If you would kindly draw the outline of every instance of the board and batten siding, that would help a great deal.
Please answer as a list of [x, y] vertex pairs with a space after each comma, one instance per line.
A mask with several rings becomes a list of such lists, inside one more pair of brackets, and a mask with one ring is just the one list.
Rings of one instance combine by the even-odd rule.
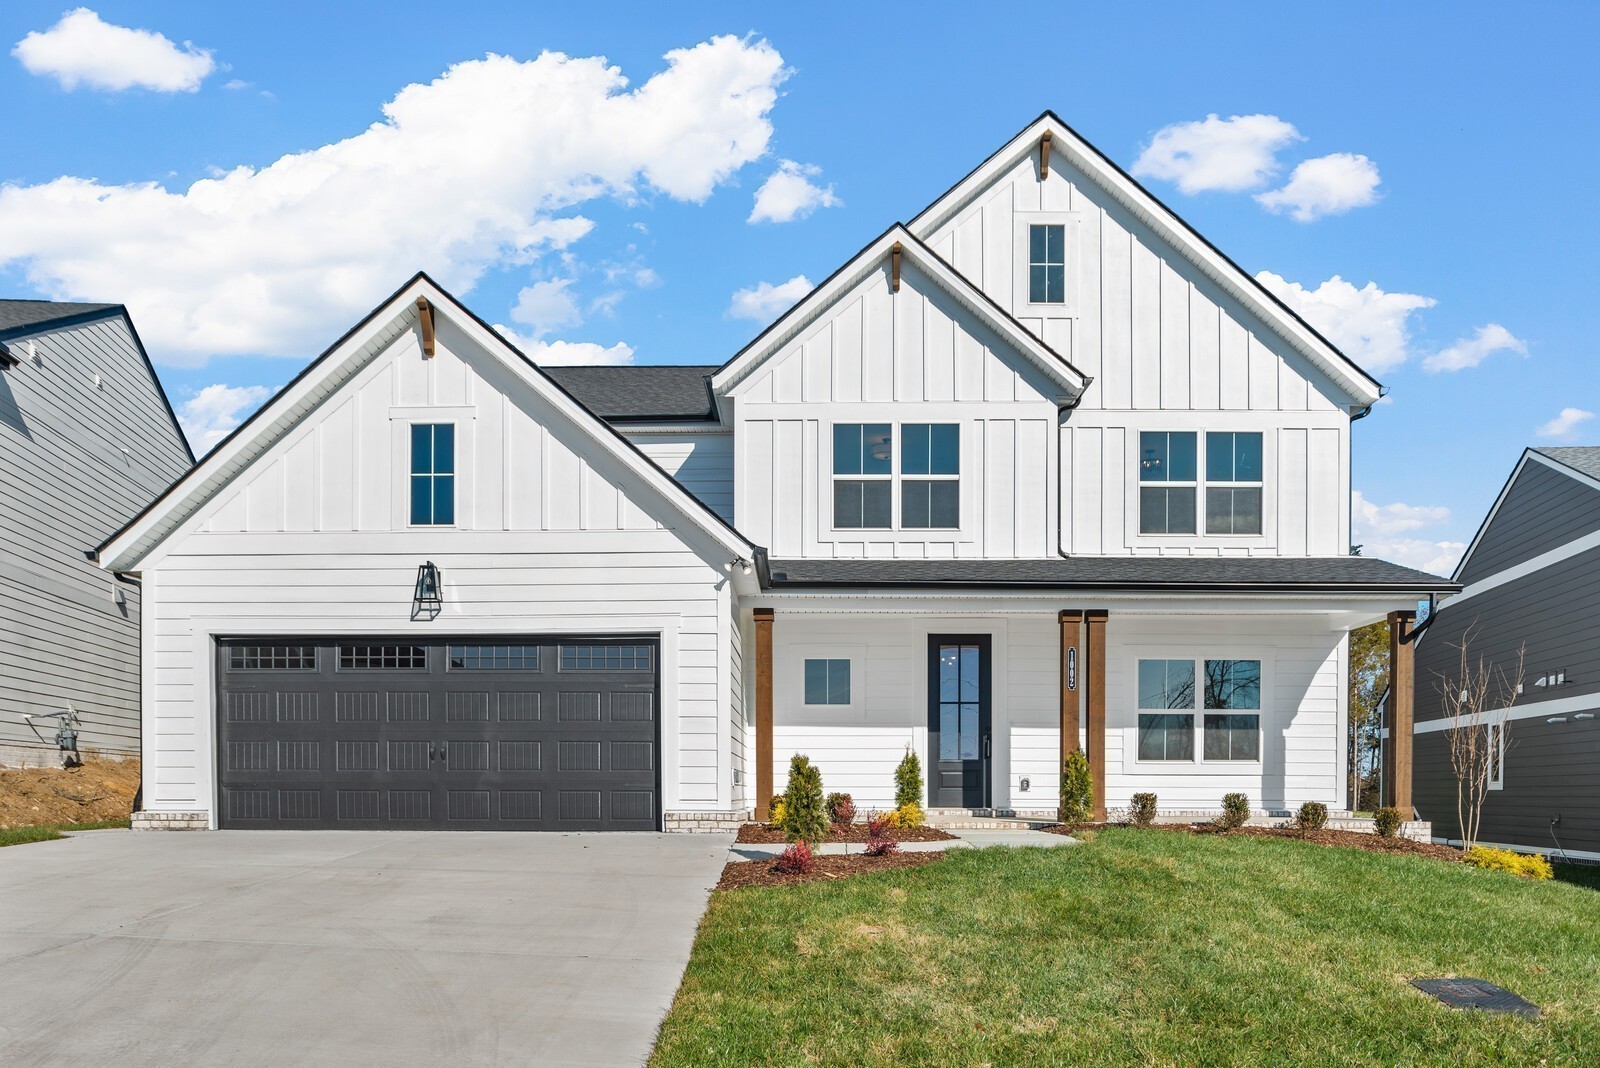
[[[40, 720], [37, 734], [21, 717], [64, 710], [70, 702], [81, 718], [80, 748], [135, 755], [139, 747], [139, 660], [140, 588], [103, 571], [86, 555], [190, 467], [189, 455], [124, 317], [114, 315], [10, 338], [7, 345], [20, 362], [0, 372], [0, 499], [0, 592], [9, 607], [0, 620], [0, 748], [37, 748], [53, 760], [55, 720]], [[126, 604], [115, 601], [120, 588]]]
[[735, 521], [733, 434], [722, 430], [637, 430], [624, 426], [619, 428], [636, 446], [695, 496], [730, 523]]
[[[873, 271], [734, 390], [736, 509], [742, 532], [778, 557], [1029, 558], [1054, 552], [1056, 390], [1045, 376], [914, 265], [905, 265], [900, 292], [892, 292], [887, 271]], [[961, 433], [961, 509], [959, 530], [834, 530], [832, 516], [832, 426], [836, 423], [894, 423], [893, 465], [898, 475], [902, 423], [957, 423]]]
[[[146, 563], [148, 626], [147, 721], [153, 740], [154, 774], [147, 773], [146, 805], [156, 811], [212, 811], [214, 787], [214, 643], [217, 636], [309, 634], [440, 637], [448, 635], [660, 635], [663, 810], [725, 809], [729, 803], [718, 775], [727, 751], [730, 587], [725, 574], [689, 547], [666, 522], [682, 521], [625, 490], [639, 480], [442, 318], [435, 357], [423, 359], [414, 332], [405, 332], [295, 426], [164, 542]], [[452, 422], [457, 428], [457, 526], [412, 528], [405, 508], [409, 423]], [[417, 567], [426, 559], [440, 567], [445, 605], [438, 619], [411, 621], [410, 612]]]

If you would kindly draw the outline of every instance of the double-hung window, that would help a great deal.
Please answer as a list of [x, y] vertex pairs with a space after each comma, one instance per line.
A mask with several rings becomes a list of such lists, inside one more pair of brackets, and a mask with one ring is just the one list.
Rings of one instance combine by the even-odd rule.
[[1065, 226], [1061, 224], [1032, 224], [1029, 228], [1029, 302], [1037, 304], [1064, 304], [1066, 300], [1065, 291], [1066, 269], [1065, 246]]
[[1195, 663], [1189, 660], [1142, 659], [1138, 663], [1138, 760], [1143, 761], [1193, 761], [1194, 751]]
[[1241, 534], [1256, 535], [1262, 533], [1262, 434], [1258, 432], [1207, 432], [1206, 437], [1205, 501], [1206, 534]]
[[960, 527], [959, 428], [958, 424], [904, 424], [902, 428], [901, 497], [901, 527], [907, 529], [954, 529]]
[[1206, 761], [1260, 761], [1260, 718], [1261, 662], [1256, 660], [1209, 660], [1205, 661], [1204, 700], [1205, 704], [1203, 754]]
[[1141, 534], [1192, 534], [1196, 533], [1197, 457], [1195, 432], [1144, 431], [1140, 433], [1139, 504], [1139, 528]]
[[453, 525], [455, 521], [455, 426], [451, 424], [412, 424], [411, 429], [410, 490], [410, 521], [413, 526]]
[[1260, 432], [1208, 431], [1204, 435], [1204, 470], [1198, 465], [1199, 431], [1146, 431], [1140, 433], [1139, 484], [1139, 532], [1148, 535], [1194, 535], [1202, 496], [1206, 535], [1261, 535], [1263, 528], [1263, 436]]
[[842, 423], [833, 426], [834, 527], [842, 529], [889, 529], [892, 525], [892, 429], [887, 423], [864, 424]]
[[1137, 759], [1142, 762], [1194, 762], [1196, 755], [1196, 719], [1199, 714], [1200, 752], [1203, 762], [1261, 761], [1261, 661], [1237, 659], [1139, 659], [1138, 664], [1138, 700]]

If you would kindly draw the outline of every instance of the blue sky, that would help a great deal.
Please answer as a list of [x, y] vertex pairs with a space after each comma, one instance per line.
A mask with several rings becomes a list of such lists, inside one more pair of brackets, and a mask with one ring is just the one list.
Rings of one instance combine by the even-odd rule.
[[[546, 356], [719, 363], [756, 333], [796, 276], [817, 282], [893, 221], [908, 219], [1046, 107], [1060, 114], [1252, 273], [1269, 271], [1393, 392], [1355, 431], [1356, 536], [1375, 554], [1443, 568], [1473, 532], [1524, 444], [1600, 442], [1600, 378], [1592, 368], [1600, 213], [1589, 186], [1597, 170], [1599, 8], [1590, 4], [1321, 5], [1292, 16], [1263, 5], [1040, 5], [1030, 20], [972, 18], [969, 5], [839, 6], [497, 4], [95, 3], [63, 24], [69, 4], [11, 0], [0, 12], [0, 103], [11, 135], [0, 163], [0, 292], [127, 302], [169, 389], [203, 440], [216, 436], [420, 266]], [[1294, 183], [1298, 164], [1335, 157], [1323, 214], [1255, 198]], [[366, 134], [408, 85], [389, 128]], [[1163, 168], [1162, 146], [1187, 150]], [[122, 38], [116, 26], [163, 35]], [[619, 67], [624, 87], [591, 57]]]

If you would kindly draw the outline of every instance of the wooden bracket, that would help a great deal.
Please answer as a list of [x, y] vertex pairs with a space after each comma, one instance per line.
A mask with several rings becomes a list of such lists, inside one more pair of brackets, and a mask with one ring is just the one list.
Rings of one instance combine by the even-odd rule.
[[422, 347], [425, 358], [432, 358], [435, 353], [435, 331], [431, 306], [427, 298], [418, 296], [416, 303], [422, 334]]
[[1039, 148], [1040, 154], [1039, 168], [1041, 180], [1048, 178], [1049, 172], [1050, 152], [1052, 133], [1049, 129], [1042, 134]]
[[901, 280], [901, 267], [902, 245], [898, 241], [891, 248], [891, 272], [892, 292], [899, 293]]

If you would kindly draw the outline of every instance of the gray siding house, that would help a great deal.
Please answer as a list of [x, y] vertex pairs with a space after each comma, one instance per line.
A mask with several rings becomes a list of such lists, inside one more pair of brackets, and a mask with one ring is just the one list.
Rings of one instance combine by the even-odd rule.
[[0, 765], [52, 764], [62, 757], [54, 737], [60, 721], [48, 715], [72, 708], [78, 713], [79, 749], [136, 755], [140, 739], [140, 588], [137, 584], [96, 567], [92, 550], [192, 466], [194, 458], [124, 306], [0, 299], [0, 591], [7, 608], [0, 616]]
[[1447, 721], [1440, 696], [1443, 680], [1457, 676], [1463, 640], [1473, 663], [1481, 657], [1514, 673], [1519, 648], [1525, 648], [1523, 693], [1510, 710], [1490, 719], [1492, 731], [1504, 730], [1478, 837], [1485, 843], [1547, 853], [1561, 846], [1571, 856], [1600, 860], [1600, 447], [1527, 449], [1457, 568], [1464, 592], [1448, 601], [1417, 641], [1415, 664], [1414, 802], [1423, 819], [1432, 821], [1436, 837], [1458, 838], [1456, 788], [1449, 761]]

